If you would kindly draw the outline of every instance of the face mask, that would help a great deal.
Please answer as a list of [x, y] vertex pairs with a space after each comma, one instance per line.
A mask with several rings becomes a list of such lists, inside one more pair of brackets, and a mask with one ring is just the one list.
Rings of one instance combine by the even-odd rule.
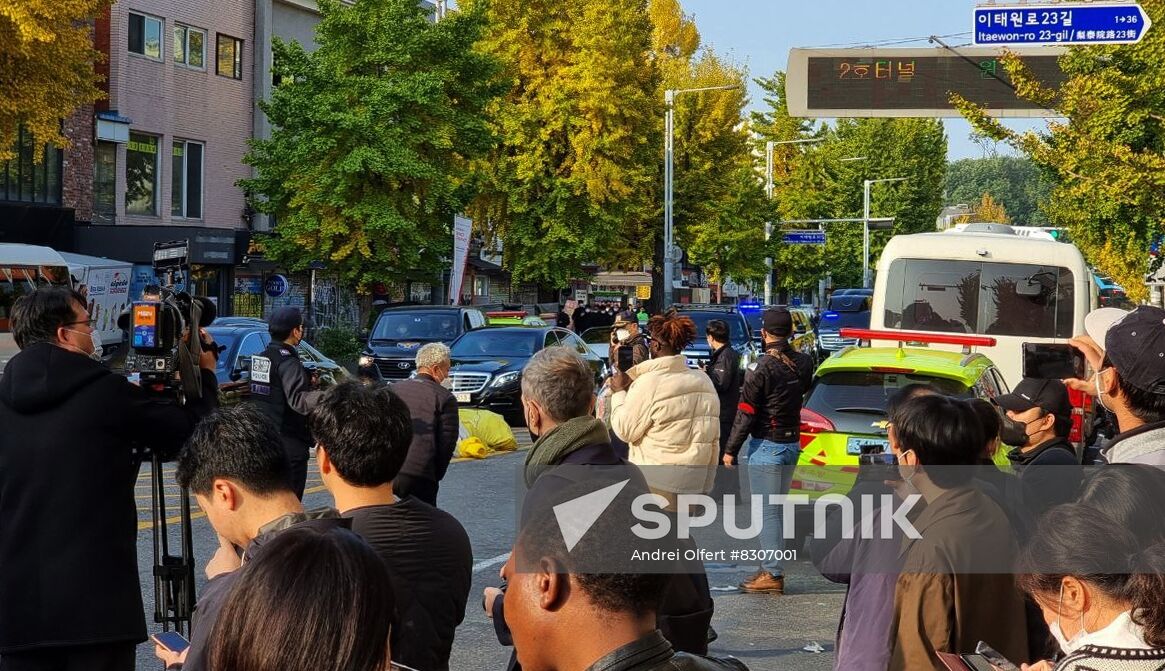
[[533, 417], [531, 415], [530, 404], [525, 404], [523, 409], [527, 427], [532, 442], [537, 442], [540, 436], [541, 435], [534, 430], [534, 420], [538, 418], [536, 412]]
[[1106, 369], [1099, 371], [1094, 375], [1096, 395], [1097, 402], [1106, 412], [1112, 412], [1105, 403], [1103, 399], [1104, 394], [1101, 387], [1100, 376]]
[[86, 334], [72, 329], [65, 329], [70, 332], [82, 335], [88, 336], [92, 344], [92, 352], [85, 352], [82, 350], [78, 350], [79, 352], [88, 356], [95, 361], [102, 362], [103, 348], [95, 331]]
[[1023, 422], [1003, 415], [1001, 419], [1000, 439], [1004, 444], [1017, 447], [1026, 446], [1030, 441], [1031, 435], [1027, 432], [1027, 428], [1030, 424], [1042, 421], [1042, 418], [1028, 422]]
[[1061, 610], [1063, 594], [1063, 582], [1061, 582], [1060, 590], [1057, 607], [1057, 620], [1049, 625], [1049, 629], [1065, 654], [1071, 654], [1085, 644], [1085, 637], [1088, 636], [1084, 623], [1084, 615], [1082, 610], [1080, 617], [1080, 630], [1071, 640], [1067, 639], [1063, 632], [1060, 622], [1062, 618], [1060, 614]]
[[628, 329], [616, 329], [616, 336], [619, 342], [623, 342], [627, 341], [630, 337], [630, 333]]
[[903, 455], [897, 459], [898, 465], [898, 472], [902, 479], [909, 485], [916, 472], [916, 466], [906, 465], [902, 457], [912, 450], [908, 450], [901, 453]]

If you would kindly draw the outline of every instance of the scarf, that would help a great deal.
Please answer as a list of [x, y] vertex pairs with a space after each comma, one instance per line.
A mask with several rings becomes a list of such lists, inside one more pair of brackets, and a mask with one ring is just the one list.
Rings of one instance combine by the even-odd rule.
[[581, 448], [591, 445], [610, 443], [610, 437], [606, 425], [592, 416], [585, 416], [572, 419], [555, 427], [536, 441], [526, 456], [524, 476], [527, 487], [531, 487], [540, 475], [549, 467], [560, 464], [567, 455]]

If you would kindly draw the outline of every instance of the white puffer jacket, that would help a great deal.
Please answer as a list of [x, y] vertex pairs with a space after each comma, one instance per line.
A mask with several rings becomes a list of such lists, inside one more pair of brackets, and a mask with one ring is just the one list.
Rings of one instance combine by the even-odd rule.
[[[629, 458], [633, 464], [649, 467], [643, 471], [653, 489], [678, 493], [705, 493], [711, 488], [719, 455], [720, 401], [709, 376], [701, 371], [689, 369], [682, 354], [648, 360], [628, 370], [632, 383], [628, 390], [614, 394], [611, 400], [611, 427], [619, 438], [630, 445]], [[664, 465], [671, 468], [650, 468]]]

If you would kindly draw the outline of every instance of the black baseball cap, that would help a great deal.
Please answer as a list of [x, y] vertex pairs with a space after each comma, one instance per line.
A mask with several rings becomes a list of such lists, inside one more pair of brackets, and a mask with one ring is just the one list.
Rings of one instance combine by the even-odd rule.
[[299, 308], [293, 307], [278, 308], [269, 318], [268, 323], [269, 331], [276, 332], [290, 331], [303, 325], [303, 318], [302, 313]]
[[793, 323], [791, 315], [787, 308], [770, 308], [763, 313], [762, 318], [762, 325], [764, 330], [773, 335], [782, 336], [786, 336], [791, 334], [793, 329]]
[[995, 402], [1006, 411], [1023, 412], [1037, 406], [1062, 421], [1070, 421], [1072, 408], [1067, 388], [1062, 381], [1055, 379], [1023, 378], [1012, 393], [996, 397]]
[[1151, 306], [1140, 306], [1128, 312], [1113, 308], [1102, 308], [1089, 313], [1085, 320], [1085, 327], [1088, 334], [1104, 350], [1106, 357], [1116, 370], [1121, 379], [1139, 390], [1155, 393], [1165, 393], [1165, 310]]
[[617, 313], [614, 323], [615, 327], [622, 324], [638, 324], [638, 320], [634, 311], [626, 310]]

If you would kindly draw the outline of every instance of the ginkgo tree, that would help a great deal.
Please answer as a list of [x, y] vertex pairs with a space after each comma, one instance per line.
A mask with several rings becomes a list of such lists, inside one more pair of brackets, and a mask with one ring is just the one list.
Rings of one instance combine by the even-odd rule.
[[[0, 104], [0, 163], [15, 157], [15, 146], [21, 126], [31, 135], [36, 146], [47, 142], [62, 149], [68, 147], [68, 140], [61, 134], [61, 120], [71, 115], [79, 107], [93, 102], [101, 98], [100, 79], [93, 66], [103, 55], [93, 47], [93, 20], [114, 0], [6, 0], [0, 2]], [[43, 154], [35, 152], [37, 159]]]

